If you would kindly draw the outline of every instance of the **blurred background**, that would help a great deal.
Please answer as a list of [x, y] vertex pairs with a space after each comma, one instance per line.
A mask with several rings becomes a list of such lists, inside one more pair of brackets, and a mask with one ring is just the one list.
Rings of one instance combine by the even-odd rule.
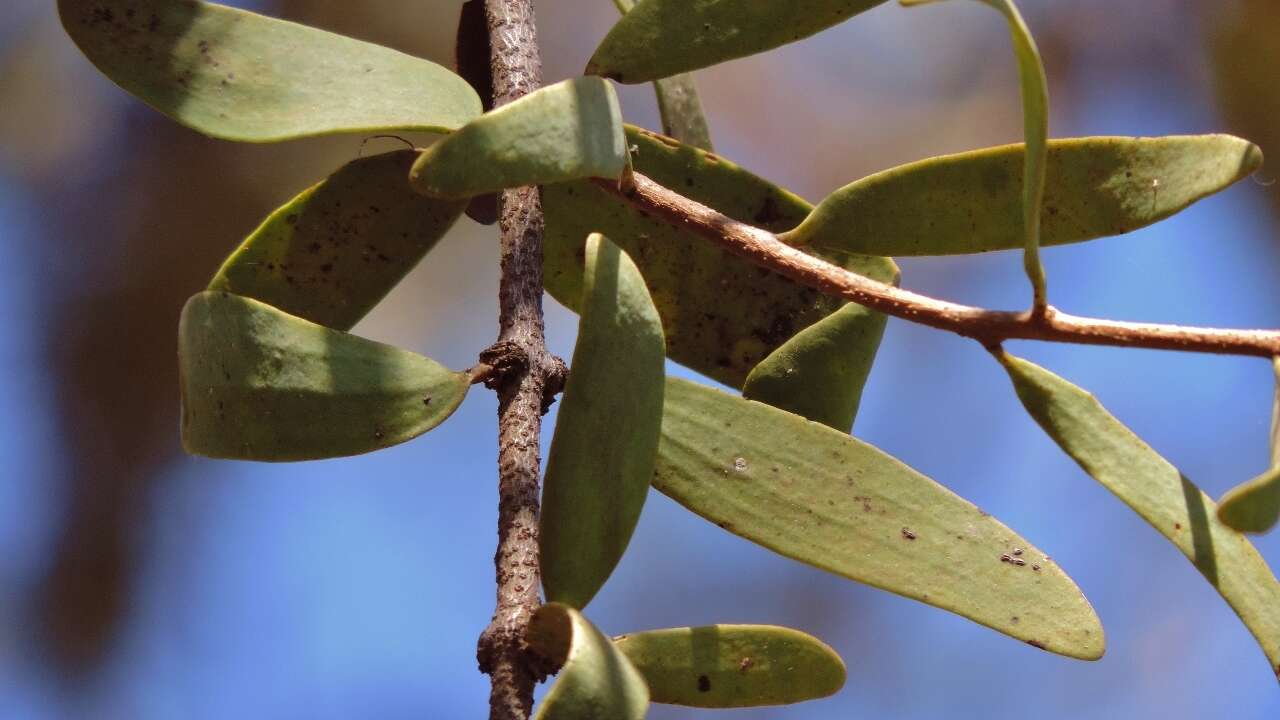
[[[361, 458], [278, 466], [186, 458], [179, 449], [175, 338], [179, 308], [266, 213], [359, 152], [359, 136], [244, 147], [205, 139], [156, 115], [99, 76], [62, 33], [50, 1], [6, 0], [0, 30], [0, 718], [482, 718], [488, 681], [475, 670], [474, 641], [493, 611], [495, 396], [475, 391], [451, 422], [417, 441]], [[1057, 658], [945, 613], [793, 563], [714, 527], [653, 492], [628, 555], [590, 612], [607, 633], [712, 621], [794, 625], [824, 638], [848, 660], [849, 684], [836, 697], [791, 708], [723, 712], [654, 707], [653, 719], [675, 718], [1280, 718], [1280, 695], [1262, 654], [1228, 607], [1174, 548], [1061, 454], [1022, 412], [1002, 372], [975, 343], [892, 320], [854, 432], [957, 491], [1050, 552], [1084, 589], [1108, 629], [1107, 657], [1093, 664]], [[1021, 139], [1016, 77], [1004, 23], [974, 2], [906, 10], [889, 3], [799, 44], [697, 73], [718, 151], [813, 200], [867, 173], [914, 159]], [[1280, 163], [1280, 5], [1272, 0], [1021, 0], [1052, 79], [1053, 135], [1149, 135], [1227, 131], [1251, 138]], [[1262, 173], [1152, 229], [1045, 253], [1053, 302], [1069, 312], [1151, 321], [1280, 328], [1275, 282], [1280, 261], [1280, 168]], [[1213, 497], [1265, 469], [1272, 386], [1265, 361], [1019, 342], [1010, 347], [1086, 387]], [[496, 335], [496, 231], [465, 220], [356, 331], [465, 368]], [[450, 64], [459, 2], [281, 0], [230, 3], [359, 37]], [[1017, 254], [902, 261], [904, 286], [941, 297], [998, 308], [1025, 307], [1028, 292]], [[547, 83], [577, 74], [617, 14], [608, 0], [543, 0], [537, 4]], [[554, 351], [570, 356], [577, 319], [548, 298], [548, 331]], [[650, 88], [621, 89], [628, 120], [660, 128]], [[1256, 541], [1273, 565], [1280, 563], [1280, 531]]]

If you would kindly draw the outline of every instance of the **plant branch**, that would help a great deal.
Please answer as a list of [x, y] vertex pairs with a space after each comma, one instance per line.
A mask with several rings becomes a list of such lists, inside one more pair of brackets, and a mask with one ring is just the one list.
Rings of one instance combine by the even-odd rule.
[[995, 311], [939, 300], [873, 280], [838, 267], [783, 243], [772, 233], [734, 220], [679, 194], [636, 172], [634, 190], [620, 189], [616, 181], [596, 180], [598, 185], [618, 195], [642, 211], [657, 216], [701, 236], [740, 257], [831, 296], [840, 297], [899, 318], [972, 338], [990, 347], [1007, 340], [1018, 339], [1266, 357], [1280, 356], [1280, 331], [1219, 329], [1116, 321], [1073, 316], [1048, 306], [1043, 313]]
[[[484, 382], [498, 392], [499, 486], [498, 548], [495, 557], [497, 596], [494, 617], [479, 639], [477, 653], [481, 671], [491, 676], [490, 720], [526, 720], [531, 713], [534, 685], [544, 679], [547, 670], [525, 644], [525, 630], [540, 601], [538, 526], [541, 415], [563, 383], [565, 364], [549, 354], [545, 346], [542, 301], [542, 246], [544, 223], [538, 187], [523, 187], [504, 191], [500, 197], [501, 275], [499, 291], [500, 325], [498, 341], [481, 355], [480, 362], [488, 368]], [[541, 85], [541, 71], [532, 0], [485, 0], [485, 12], [491, 50], [490, 61], [495, 108], [536, 90]]]

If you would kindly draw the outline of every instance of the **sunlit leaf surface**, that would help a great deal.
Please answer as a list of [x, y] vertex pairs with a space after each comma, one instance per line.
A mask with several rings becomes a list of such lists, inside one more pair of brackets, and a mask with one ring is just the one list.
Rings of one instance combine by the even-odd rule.
[[437, 197], [464, 198], [510, 187], [553, 183], [588, 177], [619, 178], [627, 163], [620, 108], [613, 87], [601, 78], [586, 77], [567, 80], [538, 90], [486, 114], [429, 147], [411, 169], [410, 181], [419, 192]]
[[633, 633], [615, 639], [615, 643], [643, 675], [649, 686], [652, 702], [711, 708], [730, 708], [789, 704], [829, 696], [845, 685], [846, 667], [835, 651], [814, 637], [790, 628], [762, 625], [711, 625], [707, 626], [674, 628]]
[[323, 134], [398, 130], [449, 131], [481, 114], [481, 100], [463, 79], [435, 63], [355, 39], [213, 3], [165, 0], [58, 0], [63, 26], [87, 57], [109, 78], [148, 104], [186, 126], [212, 137], [249, 142], [268, 142]]
[[255, 300], [220, 292], [203, 292], [192, 297], [183, 310], [179, 332], [182, 403], [182, 440], [188, 452], [212, 457], [272, 461], [291, 461], [355, 455], [391, 446], [421, 435], [447, 419], [463, 400], [471, 384], [467, 373], [453, 372], [426, 357], [317, 325]]
[[[1023, 245], [1022, 188], [1024, 145], [1017, 144], [928, 159], [880, 172], [846, 186], [824, 199], [804, 223], [783, 238], [789, 243], [821, 249], [898, 256], [963, 254], [1018, 248]], [[1050, 141], [1041, 233], [1042, 245], [1058, 245], [1125, 233], [1161, 220], [1255, 172], [1262, 164], [1261, 151], [1251, 143], [1227, 134], [1152, 138], [1098, 137]]]
[[1218, 522], [1214, 502], [1110, 413], [1090, 393], [1031, 363], [1001, 352], [997, 355], [1011, 378], [1021, 402], [1051, 438], [1091, 476], [1127, 504], [1186, 555], [1242, 619], [1261, 646], [1275, 672], [1280, 676], [1280, 585], [1266, 562], [1246, 537]]
[[876, 448], [834, 430], [783, 411], [679, 379], [668, 379], [659, 458], [653, 486], [718, 526], [801, 562], [947, 610], [1043, 649], [1076, 658], [1097, 659], [1104, 651], [1103, 630], [1093, 609], [1070, 578], [1039, 549], [967, 501]]
[[782, 2], [771, 0], [642, 0], [613, 27], [596, 50], [585, 73], [605, 76], [623, 83], [639, 83], [666, 77], [772, 49], [812, 35], [879, 4], [885, 0], [789, 0]]

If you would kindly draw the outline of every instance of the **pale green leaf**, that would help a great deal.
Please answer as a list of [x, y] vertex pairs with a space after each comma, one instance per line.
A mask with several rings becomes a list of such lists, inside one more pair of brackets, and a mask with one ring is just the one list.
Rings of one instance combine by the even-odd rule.
[[611, 641], [573, 608], [559, 603], [548, 603], [537, 610], [530, 622], [527, 638], [530, 647], [553, 664], [562, 667], [554, 684], [543, 699], [534, 716], [535, 720], [643, 720], [648, 707], [649, 692], [641, 675]]
[[1244, 532], [1262, 533], [1272, 529], [1280, 517], [1280, 358], [1273, 358], [1273, 367], [1276, 378], [1276, 390], [1273, 401], [1271, 436], [1271, 468], [1265, 473], [1230, 490], [1221, 498], [1218, 509], [1218, 519], [1231, 528]]
[[1241, 532], [1262, 533], [1267, 532], [1275, 526], [1280, 515], [1280, 468], [1273, 467], [1260, 475], [1232, 489], [1222, 496], [1217, 511], [1219, 520], [1225, 525]]
[[877, 449], [847, 435], [784, 411], [681, 380], [668, 379], [661, 441], [654, 487], [726, 530], [801, 562], [947, 610], [1043, 649], [1076, 658], [1097, 659], [1104, 651], [1103, 631], [1095, 613], [1078, 588], [1048, 556], [990, 516], [952, 492]]
[[874, 348], [878, 347], [887, 319], [884, 315], [851, 302], [844, 307], [801, 331], [773, 352], [750, 372], [742, 389], [744, 397], [772, 405], [846, 433], [851, 431], [864, 387], [874, 360]]
[[456, 222], [466, 203], [428, 198], [412, 191], [406, 176], [418, 153], [406, 150], [356, 159], [271, 214], [226, 261], [208, 287], [263, 301], [288, 313], [337, 330], [349, 330], [403, 278]]
[[585, 286], [578, 337], [549, 453], [540, 521], [540, 537], [542, 578], [547, 599], [582, 609], [602, 587], [624, 553], [640, 515], [652, 476], [662, 417], [664, 378], [664, 344], [660, 320], [637, 268], [617, 246], [596, 233], [587, 240]]
[[[844, 303], [763, 269], [718, 248], [697, 235], [639, 211], [624, 200], [589, 181], [544, 186], [542, 196], [547, 225], [544, 253], [544, 277], [547, 289], [559, 301], [574, 310], [582, 295], [582, 239], [592, 232], [602, 232], [626, 251], [641, 271], [661, 317], [670, 358], [729, 385], [740, 387], [751, 369], [794, 334], [841, 307]], [[733, 218], [776, 232], [795, 227], [812, 209], [805, 201], [720, 157], [638, 128], [628, 127], [627, 142], [637, 150], [632, 157], [637, 171]], [[895, 281], [898, 267], [888, 258], [814, 252], [818, 256], [876, 280]], [[851, 357], [873, 357], [877, 347], [848, 348]]]
[[793, 0], [786, 2], [754, 0], [641, 0], [613, 27], [596, 50], [587, 67], [586, 74], [600, 75], [628, 84], [650, 81], [762, 52], [808, 37], [879, 4], [885, 0]]
[[428, 148], [411, 170], [410, 181], [419, 192], [437, 197], [463, 198], [512, 187], [554, 183], [588, 177], [619, 178], [626, 165], [626, 152], [619, 103], [611, 84], [599, 78], [587, 77], [567, 80], [538, 90], [481, 116]]
[[[1023, 110], [1025, 147], [1022, 202], [1024, 265], [1033, 288], [1037, 305], [1043, 305], [1046, 300], [1044, 270], [1039, 256], [1042, 202], [1044, 193], [1048, 130], [1048, 85], [1040, 55], [1029, 29], [1012, 0], [980, 0], [1001, 13], [1007, 19], [1019, 73]], [[904, 6], [925, 4], [936, 0], [900, 0]]]
[[212, 137], [249, 142], [267, 142], [325, 134], [401, 130], [446, 131], [458, 128], [481, 113], [481, 100], [463, 79], [435, 63], [351, 38], [211, 3], [167, 0], [59, 0], [58, 7], [65, 29], [89, 59], [109, 78], [154, 108], [186, 126]]
[[203, 292], [192, 297], [183, 309], [179, 332], [182, 405], [182, 440], [187, 452], [213, 457], [271, 461], [290, 461], [354, 455], [392, 446], [421, 435], [447, 419], [463, 400], [471, 384], [468, 374], [451, 371], [428, 358], [312, 323], [255, 300], [221, 292]]
[[694, 76], [688, 72], [654, 81], [655, 90], [664, 133], [688, 145], [710, 152], [714, 151], [709, 127], [697, 91]]
[[615, 643], [643, 675], [650, 689], [652, 702], [709, 708], [732, 708], [791, 704], [833, 695], [845, 684], [846, 668], [838, 654], [820, 640], [797, 630], [769, 625], [709, 625], [638, 632], [615, 638]]
[[[824, 200], [798, 228], [782, 237], [788, 243], [833, 251], [901, 256], [944, 255], [1011, 249], [1022, 247], [1021, 196], [1025, 146], [1017, 144], [928, 159], [878, 173], [845, 186]], [[1058, 245], [1125, 233], [1165, 218], [1253, 173], [1261, 166], [1262, 154], [1257, 146], [1228, 134], [1150, 138], [1096, 137], [1050, 141], [1040, 243]]]
[[1038, 366], [1000, 351], [996, 354], [1010, 376], [1022, 404], [1047, 434], [1093, 478], [1111, 491], [1176, 546], [1192, 562], [1238, 614], [1264, 650], [1274, 671], [1280, 675], [1280, 585], [1265, 561], [1246, 537], [1219, 523], [1214, 502], [1103, 407], [1091, 394]]

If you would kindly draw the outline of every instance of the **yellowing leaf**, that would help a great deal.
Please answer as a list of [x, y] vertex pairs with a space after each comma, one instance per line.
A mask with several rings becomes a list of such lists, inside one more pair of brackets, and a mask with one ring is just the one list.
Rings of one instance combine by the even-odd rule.
[[456, 222], [466, 203], [425, 198], [409, 189], [407, 173], [418, 153], [406, 150], [356, 159], [271, 214], [226, 261], [208, 287], [262, 301], [292, 315], [339, 330], [349, 330], [397, 284]]
[[812, 35], [879, 4], [885, 0], [811, 0], [782, 2], [763, 0], [641, 0], [610, 31], [596, 50], [587, 67], [586, 74], [600, 75], [625, 83], [639, 83], [666, 77], [772, 49]]
[[648, 706], [649, 692], [641, 675], [615, 646], [576, 610], [560, 603], [550, 603], [539, 608], [531, 620], [527, 636], [530, 647], [553, 663], [562, 667], [555, 682], [537, 709], [533, 720], [643, 720]]
[[[825, 199], [799, 227], [782, 237], [789, 243], [821, 250], [901, 256], [963, 254], [1022, 247], [1021, 199], [1024, 145], [1010, 145], [924, 160], [878, 173], [846, 186]], [[1058, 245], [1125, 233], [1165, 218], [1255, 172], [1262, 164], [1262, 152], [1253, 144], [1227, 134], [1152, 138], [1098, 137], [1050, 141], [1040, 243]]]
[[800, 332], [774, 351], [752, 370], [742, 387], [744, 397], [766, 403], [845, 433], [851, 432], [864, 387], [874, 360], [874, 352], [858, 351], [864, 348], [877, 348], [887, 321], [885, 315], [851, 303]]
[[471, 384], [468, 374], [453, 372], [428, 358], [311, 323], [252, 299], [220, 292], [203, 292], [192, 297], [183, 309], [179, 332], [183, 445], [189, 453], [213, 457], [252, 460], [292, 461], [353, 455], [388, 447], [421, 435], [447, 419], [463, 400]]
[[[715, 247], [703, 238], [639, 211], [622, 199], [588, 181], [544, 186], [542, 195], [547, 224], [544, 252], [544, 280], [549, 293], [568, 308], [576, 309], [582, 295], [582, 237], [601, 231], [628, 253], [642, 273], [662, 320], [669, 358], [734, 387], [741, 387], [748, 373], [771, 352], [801, 330], [840, 308], [844, 303], [770, 272]], [[809, 203], [721, 158], [633, 126], [627, 130], [627, 143], [635, 148], [634, 168], [660, 183], [736, 219], [777, 232], [794, 227], [811, 211]], [[814, 253], [839, 265], [881, 281], [894, 281], [898, 268], [887, 258], [835, 253]], [[876, 343], [845, 349], [852, 359], [874, 357]]]
[[709, 625], [638, 632], [615, 638], [615, 643], [643, 675], [650, 689], [652, 702], [709, 708], [731, 708], [789, 704], [825, 697], [835, 693], [843, 686], [846, 678], [845, 665], [836, 652], [816, 638], [799, 631], [782, 627], [762, 625]]
[[654, 465], [663, 409], [664, 345], [660, 321], [638, 269], [618, 247], [596, 233], [587, 240], [585, 285], [579, 333], [548, 459], [540, 521], [540, 537], [542, 578], [547, 599], [582, 609], [605, 583], [626, 549], [643, 507]]
[[599, 78], [575, 78], [545, 87], [483, 115], [425, 150], [411, 170], [410, 181], [419, 192], [437, 197], [464, 198], [510, 187], [554, 183], [589, 177], [619, 178], [627, 163], [620, 108], [612, 85]]
[[1214, 502], [1111, 414], [1090, 393], [1031, 363], [1000, 351], [997, 356], [1009, 374], [1022, 404], [1053, 440], [1089, 474], [1171, 541], [1197, 568], [1232, 607], [1258, 641], [1276, 673], [1280, 676], [1280, 586], [1270, 568], [1248, 539], [1217, 521]]
[[449, 131], [481, 114], [481, 100], [463, 79], [434, 63], [352, 38], [211, 3], [167, 0], [59, 0], [58, 7], [64, 28], [88, 58], [114, 82], [179, 123], [212, 137], [249, 142], [269, 142], [323, 134], [400, 130]]
[[837, 431], [786, 412], [678, 379], [668, 379], [659, 457], [653, 484], [657, 489], [722, 528], [801, 562], [944, 609], [1046, 650], [1080, 659], [1097, 659], [1104, 651], [1103, 632], [1095, 612], [1073, 582], [1041, 551], [990, 516], [942, 486], [873, 447]]

